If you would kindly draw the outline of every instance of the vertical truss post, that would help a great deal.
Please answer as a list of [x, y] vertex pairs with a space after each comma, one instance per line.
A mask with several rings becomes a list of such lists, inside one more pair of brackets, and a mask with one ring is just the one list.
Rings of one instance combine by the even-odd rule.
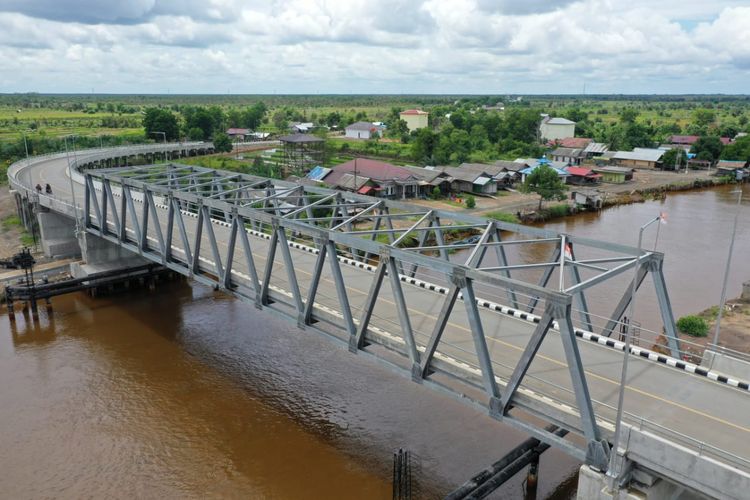
[[447, 250], [445, 248], [445, 242], [443, 233], [441, 228], [441, 224], [439, 216], [435, 216], [434, 219], [435, 230], [434, 231], [437, 245], [441, 247], [439, 250], [439, 254], [441, 258], [447, 261], [449, 258]]
[[116, 235], [119, 235], [121, 231], [120, 220], [117, 211], [116, 206], [113, 195], [111, 186], [111, 182], [107, 179], [103, 179], [102, 183], [103, 185], [103, 189], [111, 207], [111, 215], [112, 217]]
[[[135, 234], [135, 240], [140, 250], [141, 236], [142, 232], [141, 231], [140, 223], [139, 223], [133, 200], [131, 191], [129, 186], [123, 186], [123, 193], [125, 200], [126, 198], [127, 207], [131, 215], [132, 221], [133, 230]], [[123, 214], [123, 221], [125, 220], [125, 216]], [[123, 242], [124, 240], [127, 238], [123, 238]]]
[[204, 205], [200, 208], [203, 212], [203, 221], [211, 249], [216, 273], [217, 281], [221, 282], [223, 274], [223, 269], [222, 262], [213, 226], [211, 222], [209, 207]]
[[86, 175], [86, 181], [84, 187], [84, 227], [88, 228], [91, 226], [90, 215], [90, 207], [91, 203], [90, 198], [92, 195], [89, 182], [90, 175]]
[[262, 290], [259, 279], [247, 233], [244, 223], [244, 219], [238, 215], [238, 226], [239, 234], [245, 256], [246, 265], [249, 273], [256, 296], [256, 307], [261, 308], [262, 306]]
[[[496, 258], [499, 266], [506, 267], [508, 266], [508, 260], [503, 245], [501, 245], [502, 241], [501, 229], [496, 224], [493, 235], [494, 242], [498, 243], [495, 247]], [[515, 291], [509, 288], [507, 292], [510, 303], [510, 306], [517, 309], [519, 305]], [[500, 273], [505, 277], [512, 278], [510, 269], [503, 269]]]
[[183, 250], [185, 255], [185, 264], [188, 269], [191, 269], [192, 261], [192, 256], [190, 243], [185, 226], [182, 212], [180, 208], [179, 200], [173, 197], [170, 201], [171, 212], [176, 219], [178, 228], [183, 246]]
[[306, 301], [304, 311], [300, 320], [301, 325], [309, 325], [312, 321], [312, 311], [313, 313], [315, 299], [322, 274], [328, 248], [325, 239], [320, 238], [315, 240], [319, 250], [314, 267]]
[[[103, 234], [102, 213], [96, 193], [95, 187], [91, 176], [86, 176], [86, 184], [88, 185], [88, 189], [90, 204], [93, 205], [94, 211], [97, 221], [99, 231], [102, 236]], [[85, 207], [85, 211], [89, 216], [88, 225], [91, 225], [90, 214], [90, 208]]]
[[204, 212], [202, 209], [202, 205], [199, 201], [197, 217], [196, 232], [194, 239], [192, 262], [190, 268], [192, 274], [200, 274], [200, 255], [202, 239], [202, 234], [204, 222]]
[[[605, 327], [602, 331], [602, 335], [610, 337], [618, 323], [622, 318], [630, 302], [631, 298], [632, 280], [631, 281], [618, 303]], [[638, 269], [635, 291], [638, 291], [648, 273], [647, 266], [647, 262], [643, 262]]]
[[231, 215], [231, 226], [229, 238], [227, 246], [227, 255], [223, 275], [221, 278], [222, 285], [224, 289], [229, 290], [233, 289], [231, 282], [231, 276], [238, 231], [238, 224], [236, 207], [233, 207]]
[[364, 346], [366, 334], [382, 284], [386, 271], [386, 257], [381, 255], [378, 266], [375, 272], [363, 309], [356, 336], [350, 337], [349, 348], [350, 352], [356, 352]]
[[675, 326], [675, 322], [663, 272], [663, 260], [653, 260], [649, 262], [649, 269], [652, 274], [652, 278], [655, 288], [661, 316], [664, 327], [671, 356], [679, 359], [681, 356], [679, 342]]
[[167, 224], [165, 246], [162, 263], [166, 265], [172, 258], [172, 245], [174, 229], [174, 206], [171, 192], [166, 196], [167, 210]]
[[[579, 292], [575, 293], [573, 297], [577, 304], [582, 324], [584, 328], [590, 332], [593, 332], [593, 327], [590, 316], [584, 290], [580, 290]], [[582, 282], [578, 266], [572, 263], [569, 267], [571, 271], [573, 285], [576, 285]], [[574, 263], [576, 260], [575, 253], [573, 245], [571, 241], [569, 244], [570, 256], [571, 259]]]
[[142, 212], [141, 221], [142, 225], [141, 230], [141, 235], [138, 246], [141, 251], [148, 250], [148, 236], [149, 214], [149, 205], [146, 200], [147, 194], [146, 187], [142, 192], [143, 196], [142, 205]]
[[335, 243], [329, 240], [326, 244], [328, 256], [334, 282], [336, 286], [337, 293], [347, 332], [350, 337], [356, 333], [356, 330], [351, 311], [343, 276], [337, 256]]
[[600, 470], [606, 470], [608, 465], [609, 451], [609, 446], [607, 442], [601, 439], [593, 408], [589, 391], [571, 318], [571, 304], [554, 304], [554, 315], [557, 319], [560, 331], [560, 335], [565, 353], [567, 363], [571, 378], [577, 405], [581, 418], [582, 428], [587, 444], [586, 462], [596, 467]]
[[[547, 286], [554, 270], [554, 266], [547, 266], [544, 271], [543, 275], [540, 280], [539, 286], [543, 288]], [[561, 250], [560, 245], [556, 245], [551, 258], [550, 262], [555, 262], [559, 261], [561, 254]], [[533, 297], [530, 301], [526, 312], [533, 313], [535, 309], [539, 299], [538, 297]]]
[[162, 230], [153, 198], [153, 193], [150, 191], [144, 191], [145, 201], [144, 199], [144, 204], [148, 204], [149, 209], [154, 225], [154, 229], [160, 249], [163, 261], [165, 261], [167, 251]]
[[104, 186], [102, 181], [101, 198], [101, 217], [102, 217], [100, 225], [100, 235], [103, 236], [109, 232], [107, 223], [108, 213], [108, 200]]
[[394, 257], [388, 252], [386, 260], [388, 267], [388, 273], [393, 293], [394, 300], [396, 304], [403, 336], [407, 349], [407, 353], [412, 364], [412, 376], [418, 380], [421, 372], [419, 354], [417, 349], [412, 327], [400, 280], [398, 273], [398, 265]]
[[294, 265], [284, 227], [278, 226], [278, 221], [274, 221], [275, 227], [275, 231], [278, 235], [278, 240], [285, 266], [297, 313], [300, 314], [304, 312], [304, 306], [299, 286], [294, 269]]
[[270, 285], [270, 281], [273, 270], [273, 267], [276, 253], [276, 249], [278, 242], [278, 232], [273, 229], [269, 245], [269, 250], [266, 258], [266, 262], [261, 289], [261, 305], [268, 305], [271, 303], [268, 296]]
[[127, 213], [128, 207], [126, 195], [125, 191], [126, 187], [124, 184], [121, 184], [121, 212], [120, 210], [121, 217], [121, 221], [120, 230], [118, 234], [118, 240], [121, 242], [125, 242], [127, 239]]

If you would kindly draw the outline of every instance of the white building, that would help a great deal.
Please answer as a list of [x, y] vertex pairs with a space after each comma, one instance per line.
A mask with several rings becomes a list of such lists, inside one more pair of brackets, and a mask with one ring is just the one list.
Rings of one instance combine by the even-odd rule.
[[542, 115], [542, 121], [539, 128], [542, 142], [552, 141], [571, 137], [575, 137], [575, 126], [576, 122], [559, 117], [549, 117], [549, 115]]
[[421, 110], [415, 109], [411, 109], [400, 112], [400, 119], [405, 121], [410, 132], [422, 128], [428, 127], [428, 119], [429, 113]]
[[382, 136], [383, 127], [370, 122], [359, 121], [350, 125], [345, 128], [345, 137], [355, 139], [369, 139], [375, 136]]

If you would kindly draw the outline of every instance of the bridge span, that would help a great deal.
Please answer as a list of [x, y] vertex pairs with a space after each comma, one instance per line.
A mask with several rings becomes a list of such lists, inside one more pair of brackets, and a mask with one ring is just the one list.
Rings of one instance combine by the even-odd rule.
[[[107, 245], [160, 264], [195, 280], [223, 290], [255, 306], [291, 318], [302, 329], [323, 334], [358, 355], [370, 357], [418, 383], [454, 397], [571, 454], [603, 474], [608, 471], [624, 345], [614, 337], [631, 298], [627, 286], [613, 311], [590, 311], [586, 297], [618, 276], [636, 276], [636, 286], [650, 282], [656, 288], [666, 340], [662, 354], [640, 347], [631, 347], [623, 435], [611, 475], [622, 485], [653, 492], [665, 487], [714, 498], [742, 498], [750, 488], [750, 393], [743, 377], [711, 371], [682, 359], [662, 267], [664, 261], [661, 253], [527, 227], [323, 188], [168, 162], [154, 165], [124, 166], [122, 159], [158, 154], [164, 159], [210, 150], [207, 145], [163, 145], [81, 151], [72, 160], [63, 155], [36, 158], [11, 165], [8, 178], [23, 204], [76, 221], [82, 248]], [[550, 258], [534, 264], [512, 262], [505, 250], [511, 245], [549, 245]], [[446, 244], [456, 232], [478, 234], [474, 241], [455, 246]], [[543, 270], [539, 282], [522, 279], [521, 271], [531, 268]], [[54, 196], [35, 193], [33, 185], [51, 183]], [[544, 428], [550, 423], [570, 431], [565, 438]], [[459, 249], [466, 249], [460, 262], [453, 253]]]

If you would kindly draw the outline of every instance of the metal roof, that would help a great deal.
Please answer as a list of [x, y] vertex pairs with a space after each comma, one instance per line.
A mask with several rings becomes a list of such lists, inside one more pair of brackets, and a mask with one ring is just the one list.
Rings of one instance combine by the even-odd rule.
[[637, 161], [658, 162], [666, 151], [660, 149], [640, 148], [636, 148], [632, 151], [617, 151], [612, 158], [618, 160], [632, 160]]
[[293, 134], [280, 137], [279, 139], [281, 142], [292, 143], [304, 143], [323, 142], [323, 139], [312, 135], [306, 134]]
[[371, 122], [359, 121], [346, 126], [346, 130], [352, 130], [371, 131], [377, 128], [379, 128]]
[[331, 169], [320, 166], [316, 166], [305, 176], [309, 179], [317, 181], [322, 181], [331, 171]]
[[555, 125], [575, 125], [576, 122], [560, 117], [555, 117], [550, 119], [545, 122], [546, 124]]

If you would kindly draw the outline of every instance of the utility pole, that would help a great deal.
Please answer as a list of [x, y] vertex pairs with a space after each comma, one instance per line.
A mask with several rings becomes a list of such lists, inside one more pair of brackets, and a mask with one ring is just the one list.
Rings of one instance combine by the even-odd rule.
[[738, 193], [737, 206], [734, 219], [732, 233], [729, 247], [729, 251], [726, 263], [721, 296], [720, 300], [719, 309], [717, 315], [715, 331], [713, 342], [713, 346], [718, 346], [720, 331], [720, 325], [726, 300], [726, 292], [728, 279], [733, 251], [739, 215], [740, 214], [742, 197], [742, 188], [732, 193]]

